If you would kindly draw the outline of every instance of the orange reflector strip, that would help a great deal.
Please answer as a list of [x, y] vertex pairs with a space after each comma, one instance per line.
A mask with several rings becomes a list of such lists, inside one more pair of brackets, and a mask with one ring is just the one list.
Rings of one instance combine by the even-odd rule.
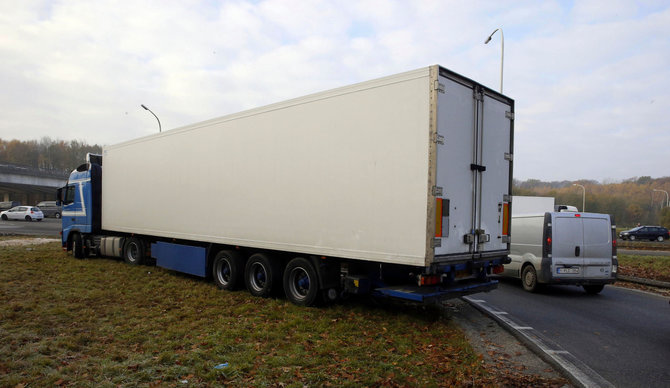
[[508, 236], [509, 234], [510, 219], [509, 208], [509, 203], [503, 203], [503, 216], [502, 235]]
[[442, 224], [443, 206], [443, 202], [442, 198], [437, 198], [436, 201], [436, 220], [435, 237], [442, 237]]

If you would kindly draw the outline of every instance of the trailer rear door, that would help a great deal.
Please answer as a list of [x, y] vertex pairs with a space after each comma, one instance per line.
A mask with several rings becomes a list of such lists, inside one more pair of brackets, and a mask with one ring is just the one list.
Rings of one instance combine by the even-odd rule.
[[442, 213], [441, 223], [438, 216], [435, 239], [435, 251], [436, 261], [448, 261], [450, 257], [474, 256], [504, 252], [509, 249], [509, 234], [510, 219], [509, 210], [512, 164], [513, 101], [444, 69], [440, 69], [437, 99], [437, 149], [436, 186], [432, 189], [438, 200], [437, 211]]

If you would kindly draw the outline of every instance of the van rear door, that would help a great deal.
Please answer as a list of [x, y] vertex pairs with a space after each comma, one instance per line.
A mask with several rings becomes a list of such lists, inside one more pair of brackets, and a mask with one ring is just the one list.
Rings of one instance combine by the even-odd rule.
[[609, 215], [584, 213], [553, 213], [552, 238], [552, 272], [554, 279], [571, 279], [569, 280], [608, 278], [611, 276], [612, 253], [611, 230]]
[[603, 214], [582, 214], [583, 227], [584, 231], [584, 251], [583, 255], [584, 265], [584, 269], [583, 274], [585, 279], [590, 279], [607, 278], [611, 277], [612, 258], [611, 223], [609, 215]]

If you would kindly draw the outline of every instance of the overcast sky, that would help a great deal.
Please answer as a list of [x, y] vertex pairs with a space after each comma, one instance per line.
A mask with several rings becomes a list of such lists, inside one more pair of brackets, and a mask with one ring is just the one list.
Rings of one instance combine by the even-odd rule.
[[157, 121], [139, 105], [144, 103], [159, 116], [164, 130], [323, 90], [428, 66], [436, 63], [499, 91], [500, 81], [501, 32], [497, 32], [486, 46], [483, 41], [495, 29], [502, 26], [505, 42], [504, 93], [516, 100], [514, 177], [518, 179], [565, 180], [590, 179], [608, 182], [639, 176], [670, 177], [670, 4], [667, 0], [505, 1], [390, 1], [372, 0], [342, 1], [280, 0], [254, 1], [108, 1], [102, 0], [68, 1], [0, 0], [0, 138], [30, 140], [46, 137], [109, 145], [157, 132]]

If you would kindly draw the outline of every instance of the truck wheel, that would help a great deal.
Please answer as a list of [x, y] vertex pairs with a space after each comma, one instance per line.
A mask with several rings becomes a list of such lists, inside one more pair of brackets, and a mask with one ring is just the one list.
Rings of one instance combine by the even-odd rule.
[[72, 256], [78, 259], [82, 259], [84, 258], [84, 254], [82, 238], [80, 234], [78, 233], [74, 233], [71, 244], [72, 244]]
[[245, 286], [252, 295], [262, 297], [270, 297], [277, 284], [281, 283], [281, 271], [275, 260], [273, 260], [264, 254], [253, 254], [248, 260], [245, 267]]
[[604, 285], [584, 285], [583, 287], [586, 293], [589, 294], [594, 295], [599, 293], [604, 289]]
[[313, 306], [317, 300], [319, 293], [319, 288], [317, 272], [312, 265], [306, 258], [298, 257], [290, 261], [284, 272], [283, 281], [283, 285], [284, 291], [288, 300], [297, 305], [304, 306]]
[[221, 251], [216, 256], [213, 262], [212, 271], [215, 284], [220, 288], [226, 290], [233, 290], [237, 288], [243, 280], [244, 270], [244, 260], [237, 252], [231, 251]]
[[124, 254], [123, 256], [126, 263], [133, 265], [139, 265], [144, 263], [145, 258], [144, 245], [141, 239], [134, 238], [129, 238], [124, 246]]
[[523, 288], [527, 291], [532, 292], [536, 292], [538, 288], [537, 278], [537, 274], [535, 269], [532, 264], [528, 264], [523, 268], [521, 277]]

